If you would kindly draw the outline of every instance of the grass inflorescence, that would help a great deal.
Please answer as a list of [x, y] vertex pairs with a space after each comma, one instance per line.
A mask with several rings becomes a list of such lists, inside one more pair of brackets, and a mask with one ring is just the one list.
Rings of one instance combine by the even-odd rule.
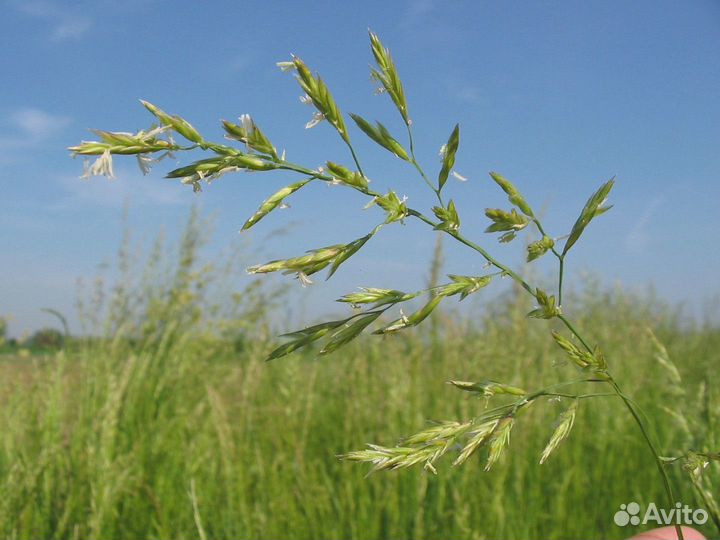
[[[333, 161], [314, 169], [285, 159], [249, 115], [240, 116], [240, 124], [223, 121], [226, 138], [245, 147], [210, 141], [180, 116], [171, 115], [146, 101], [142, 103], [161, 125], [136, 133], [96, 131], [101, 141], [84, 142], [69, 149], [76, 155], [101, 156], [86, 168], [88, 174], [112, 175], [112, 155], [136, 155], [142, 168], [168, 154], [201, 149], [212, 156], [169, 171], [167, 177], [176, 178], [198, 190], [229, 172], [287, 172], [303, 177], [268, 198], [242, 228], [247, 230], [284, 203], [285, 199], [314, 181], [351, 187], [381, 212], [376, 225], [364, 236], [247, 268], [251, 274], [280, 273], [293, 274], [304, 284], [312, 283], [310, 276], [326, 269], [328, 279], [386, 227], [412, 219], [421, 222], [472, 250], [491, 269], [480, 275], [448, 275], [449, 280], [418, 291], [398, 291], [371, 286], [338, 299], [360, 308], [350, 316], [324, 322], [287, 333], [285, 343], [275, 346], [266, 357], [270, 361], [301, 351], [318, 351], [321, 356], [348, 346], [367, 331], [377, 335], [405, 334], [423, 323], [444, 304], [476, 295], [498, 277], [509, 277], [530, 303], [525, 318], [546, 320], [537, 323], [568, 361], [574, 372], [556, 371], [563, 378], [549, 385], [515, 383], [519, 373], [509, 373], [510, 380], [501, 380], [492, 369], [482, 370], [482, 383], [468, 382], [467, 374], [455, 380], [455, 388], [492, 401], [492, 408], [477, 408], [467, 416], [451, 418], [436, 426], [407, 436], [396, 446], [371, 444], [365, 449], [340, 454], [346, 460], [369, 463], [373, 472], [421, 466], [435, 474], [440, 458], [455, 453], [454, 465], [468, 465], [471, 454], [483, 454], [485, 471], [497, 468], [513, 440], [519, 438], [526, 417], [549, 399], [570, 399], [570, 404], [562, 411], [539, 458], [540, 464], [550, 461], [572, 434], [572, 429], [592, 411], [603, 411], [617, 404], [623, 407], [656, 468], [664, 491], [664, 503], [671, 508], [680, 502], [670, 472], [672, 464], [681, 464], [697, 493], [704, 498], [717, 521], [712, 494], [702, 474], [707, 465], [720, 460], [714, 441], [702, 440], [699, 447], [678, 448], [670, 455], [662, 449], [648, 418], [634, 395], [625, 394], [626, 382], [617, 374], [622, 372], [623, 358], [613, 353], [595, 330], [582, 324], [583, 304], [569, 302], [563, 293], [566, 264], [571, 251], [594, 220], [612, 208], [607, 202], [615, 183], [614, 177], [602, 184], [586, 201], [573, 225], [556, 236], [550, 235], [518, 187], [500, 173], [490, 172], [490, 178], [507, 196], [509, 208], [487, 208], [484, 215], [491, 221], [485, 233], [501, 233], [497, 240], [505, 244], [532, 230], [542, 238], [527, 243], [527, 263], [549, 256], [557, 260], [557, 284], [552, 288], [540, 287], [494, 256], [483, 243], [472, 239], [473, 231], [464, 230], [456, 202], [447, 198], [449, 176], [465, 180], [454, 168], [461, 149], [461, 130], [457, 123], [440, 149], [441, 166], [436, 179], [426, 173], [415, 155], [412, 122], [403, 85], [391, 56], [376, 34], [370, 33], [371, 50], [376, 64], [370, 71], [381, 93], [387, 93], [401, 117], [408, 136], [405, 146], [381, 123], [372, 124], [354, 113], [350, 116], [367, 137], [413, 167], [438, 201], [431, 209], [418, 209], [390, 188], [387, 192], [371, 190], [341, 111], [327, 84], [297, 56], [278, 66], [293, 73], [303, 93], [300, 100], [316, 109], [306, 128], [312, 128], [326, 119], [347, 147], [355, 169]], [[198, 484], [191, 484], [196, 525], [201, 535]], [[427, 299], [417, 308], [411, 300], [421, 295]], [[185, 139], [189, 144], [181, 147], [172, 134]], [[410, 411], [419, 411], [417, 403], [406, 403]], [[673, 365], [660, 353], [662, 367]], [[382, 341], [382, 351], [392, 347]], [[677, 534], [682, 539], [682, 531], [676, 523]]]

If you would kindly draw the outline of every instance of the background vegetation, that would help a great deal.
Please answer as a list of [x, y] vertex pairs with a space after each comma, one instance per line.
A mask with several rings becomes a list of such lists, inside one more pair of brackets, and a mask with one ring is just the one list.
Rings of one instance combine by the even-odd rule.
[[[623, 538], [635, 529], [615, 527], [612, 518], [621, 503], [665, 501], [659, 478], [620, 401], [614, 398], [579, 408], [576, 429], [543, 467], [538, 465], [541, 450], [564, 403], [535, 406], [519, 419], [512, 435], [511, 450], [491, 473], [483, 473], [480, 458], [455, 471], [446, 461], [436, 477], [417, 469], [364, 477], [368, 469], [336, 460], [336, 456], [372, 441], [392, 445], [398, 433], [413, 434], [428, 421], [470, 417], [487, 404], [442, 384], [449, 379], [481, 380], [490, 376], [531, 390], [568, 377], [562, 354], [549, 337], [548, 322], [527, 321], [528, 301], [514, 291], [480, 311], [434, 313], [433, 332], [421, 330], [386, 338], [363, 337], [338, 353], [317, 360], [310, 352], [266, 364], [263, 359], [274, 343], [269, 314], [284, 292], [254, 285], [236, 293], [227, 278], [238, 270], [237, 258], [209, 265], [198, 257], [206, 228], [194, 214], [178, 247], [168, 251], [159, 240], [143, 265], [134, 265], [128, 241], [120, 251], [117, 282], [109, 289], [99, 280], [79, 304], [86, 337], [65, 338], [62, 332], [22, 354], [6, 343], [0, 361], [0, 538]], [[675, 310], [650, 297], [641, 297], [588, 284], [575, 301], [579, 325], [602, 345], [618, 377], [647, 413], [663, 449], [720, 447], [720, 397], [712, 378], [720, 365], [720, 330], [686, 323]], [[651, 327], [668, 349], [683, 379], [680, 386], [658, 359], [646, 327]], [[700, 507], [684, 478], [677, 482], [683, 502]], [[702, 440], [689, 440], [688, 422]], [[703, 532], [713, 535], [710, 522]]]

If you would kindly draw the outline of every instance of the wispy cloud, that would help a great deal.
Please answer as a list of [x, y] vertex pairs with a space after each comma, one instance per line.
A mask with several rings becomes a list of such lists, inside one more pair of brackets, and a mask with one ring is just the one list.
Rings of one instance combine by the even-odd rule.
[[653, 216], [664, 200], [661, 196], [655, 196], [650, 202], [636, 221], [627, 234], [624, 240], [624, 246], [626, 251], [633, 254], [641, 254], [645, 252], [651, 241], [649, 226]]
[[230, 70], [234, 73], [242, 72], [248, 69], [252, 64], [252, 57], [246, 53], [241, 53], [230, 61], [229, 66]]
[[56, 135], [72, 122], [72, 118], [62, 115], [53, 114], [36, 108], [28, 107], [15, 110], [6, 115], [4, 121], [0, 121], [0, 127], [2, 134], [0, 138], [0, 163], [9, 163], [17, 161], [23, 158], [23, 153], [35, 150], [45, 140]]
[[21, 136], [34, 140], [44, 139], [53, 136], [59, 132], [71, 122], [71, 118], [65, 116], [52, 114], [36, 108], [22, 108], [10, 113], [10, 125], [20, 132]]
[[53, 206], [57, 209], [74, 208], [78, 206], [88, 206], [112, 208], [121, 208], [127, 200], [135, 207], [144, 205], [161, 206], [171, 206], [187, 204], [190, 200], [186, 189], [177, 182], [144, 176], [138, 171], [133, 171], [129, 169], [121, 169], [116, 172], [117, 179], [111, 181], [101, 177], [84, 180], [76, 176], [62, 176], [57, 181], [66, 194]]
[[92, 27], [94, 22], [92, 18], [84, 14], [76, 13], [72, 10], [68, 10], [66, 6], [60, 6], [56, 3], [44, 0], [26, 0], [12, 2], [11, 5], [18, 11], [34, 18], [46, 21], [51, 25], [51, 30], [49, 34], [51, 40], [55, 41], [76, 40], [84, 36]]
[[482, 98], [482, 94], [480, 89], [478, 86], [470, 84], [464, 84], [460, 85], [455, 85], [450, 88], [450, 95], [460, 102], [475, 104], [481, 102]]
[[73, 17], [68, 17], [54, 26], [51, 36], [54, 41], [60, 41], [70, 39], [80, 39], [87, 31], [91, 29], [93, 23], [92, 19], [86, 17], [77, 16]]

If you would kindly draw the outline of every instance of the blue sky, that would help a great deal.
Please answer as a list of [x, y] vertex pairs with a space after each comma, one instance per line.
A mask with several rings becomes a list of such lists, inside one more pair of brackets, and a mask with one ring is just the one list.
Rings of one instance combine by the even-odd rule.
[[[547, 227], [555, 237], [567, 233], [586, 198], [603, 182], [615, 174], [614, 209], [592, 224], [568, 261], [571, 276], [587, 271], [637, 289], [653, 283], [661, 297], [699, 309], [705, 299], [719, 294], [718, 206], [720, 202], [720, 2], [706, 0], [504, 2], [474, 1], [320, 2], [26, 1], [1, 3], [0, 161], [3, 195], [0, 204], [0, 313], [12, 316], [13, 334], [54, 323], [40, 308], [49, 306], [71, 314], [77, 277], [91, 279], [101, 262], [111, 260], [119, 245], [123, 202], [130, 201], [130, 224], [138, 238], [152, 237], [164, 227], [172, 238], [194, 203], [218, 217], [212, 250], [237, 242], [239, 228], [263, 198], [293, 179], [278, 173], [226, 176], [197, 196], [186, 187], [161, 178], [173, 163], [165, 163], [143, 178], [132, 159], [115, 160], [117, 180], [81, 181], [82, 161], [70, 159], [65, 147], [91, 137], [88, 127], [130, 132], [149, 126], [152, 119], [137, 101], [144, 98], [188, 119], [208, 138], [222, 138], [218, 120], [250, 112], [278, 148], [285, 148], [290, 159], [314, 168], [327, 159], [350, 163], [346, 151], [328, 124], [304, 130], [312, 111], [298, 102], [299, 87], [274, 64], [296, 53], [325, 79], [343, 110], [383, 121], [400, 138], [402, 125], [386, 96], [375, 96], [369, 78], [368, 26], [378, 33], [393, 53], [406, 88], [420, 162], [435, 176], [439, 167], [437, 152], [457, 120], [461, 123], [461, 141], [456, 167], [470, 181], [448, 183], [447, 194], [457, 201], [465, 234], [480, 241], [505, 261], [520, 262], [522, 244], [500, 245], [484, 230], [483, 208], [507, 205], [486, 173], [495, 169], [514, 181], [536, 208], [543, 208]], [[245, 236], [252, 249], [263, 249], [256, 262], [296, 255], [306, 249], [360, 238], [382, 217], [377, 210], [364, 210], [361, 195], [337, 188], [315, 186], [293, 196], [290, 209], [273, 214]], [[328, 283], [318, 283], [301, 295], [311, 314], [333, 309], [330, 300], [361, 285], [410, 289], [423, 284], [433, 239], [417, 222], [388, 227]], [[431, 193], [409, 168], [353, 132], [365, 171], [378, 191], [393, 188], [420, 209], [432, 206]], [[478, 273], [483, 265], [470, 251], [446, 243], [447, 273]], [[292, 221], [289, 234], [266, 242], [265, 235]], [[538, 262], [539, 273], [551, 271], [550, 260]]]

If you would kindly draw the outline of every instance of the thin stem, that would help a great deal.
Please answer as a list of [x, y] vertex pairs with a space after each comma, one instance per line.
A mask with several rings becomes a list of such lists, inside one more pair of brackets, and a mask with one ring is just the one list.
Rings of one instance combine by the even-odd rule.
[[350, 150], [351, 154], [356, 166], [357, 166], [359, 173], [364, 177], [366, 176], [365, 175], [362, 169], [356, 154], [352, 145], [348, 142], [346, 142], [347, 145]]
[[444, 207], [444, 204], [441, 195], [440, 190], [434, 187], [432, 183], [428, 178], [414, 157], [411, 158], [411, 162], [419, 173], [426, 183], [435, 194], [439, 201], [440, 205]]
[[[664, 486], [670, 507], [674, 507], [675, 503], [675, 497], [669, 479], [667, 472], [660, 458], [660, 455], [655, 445], [649, 435], [642, 421], [636, 411], [634, 406], [629, 399], [623, 394], [618, 385], [611, 376], [609, 382], [617, 394], [623, 401], [626, 407], [633, 417], [644, 439], [652, 454], [663, 481]], [[679, 524], [675, 524], [675, 529], [679, 540], [684, 540], [682, 529]]]
[[578, 395], [563, 393], [546, 393], [542, 395], [546, 395], [544, 396], [561, 397], [575, 399], [583, 399], [595, 397], [618, 397], [618, 394], [611, 392], [608, 393], [598, 393], [582, 394]]
[[563, 285], [564, 263], [564, 255], [558, 255], [553, 247], [553, 251], [558, 257], [559, 263], [558, 286], [558, 307], [562, 307], [562, 295]]
[[533, 217], [533, 221], [541, 235], [543, 236], [547, 236], [547, 235], [539, 220], [537, 218]]
[[414, 142], [411, 127], [409, 123], [406, 123], [406, 126], [409, 140], [409, 144], [411, 155], [414, 159], [415, 155], [414, 148]]
[[528, 293], [535, 297], [535, 291], [525, 280], [507, 266], [501, 263], [494, 258], [486, 251], [483, 248], [466, 238], [457, 231], [445, 231], [450, 235], [457, 239], [457, 240], [478, 252], [491, 264], [504, 272], [504, 274], [508, 275], [524, 288]]
[[709, 509], [709, 513], [713, 522], [718, 530], [720, 532], [720, 516], [717, 510], [717, 506], [714, 500], [709, 500], [703, 488], [698, 479], [696, 479], [691, 473], [690, 477], [693, 485], [696, 491], [699, 495], [703, 501], [705, 508]]
[[[558, 307], [562, 306], [562, 289], [563, 285], [564, 263], [564, 255], [560, 254], [553, 245], [551, 251], [559, 261], [558, 293]], [[533, 221], [537, 228], [540, 233], [543, 237], [548, 236], [545, 231], [541, 223], [538, 219], [534, 217]]]
[[[273, 159], [272, 161], [277, 164], [277, 168], [283, 170], [287, 170], [295, 172], [325, 181], [330, 182], [336, 180], [331, 176], [322, 174], [318, 171], [312, 170], [297, 164], [281, 159]], [[203, 141], [203, 143], [197, 144], [187, 148], [177, 147], [181, 150], [190, 150], [198, 147], [206, 150], [210, 150], [221, 155], [237, 155], [241, 153], [234, 148], [218, 143]], [[350, 142], [343, 138], [351, 153], [354, 161], [361, 175], [365, 177], [356, 154]], [[368, 188], [361, 188], [353, 186], [356, 189], [367, 195], [374, 197], [382, 196]]]
[[[287, 161], [281, 161], [278, 169], [287, 170], [299, 173], [313, 177], [323, 181], [331, 182], [335, 179], [330, 176]], [[420, 212], [411, 208], [408, 208], [408, 214], [419, 219], [433, 228], [438, 224]], [[359, 188], [355, 187], [355, 189], [371, 197], [381, 197], [382, 195], [368, 188]], [[503, 269], [506, 273], [510, 270], [505, 267], [497, 267]]]
[[[278, 169], [291, 171], [314, 177], [322, 181], [331, 182], [335, 180], [333, 177], [321, 173], [293, 163], [285, 161], [282, 161], [278, 168]], [[352, 186], [355, 189], [369, 196], [376, 197], [380, 197], [380, 194], [368, 188], [360, 188]]]
[[[555, 393], [554, 390], [577, 384], [589, 382], [598, 382], [593, 379], [579, 379], [577, 380], [567, 381], [548, 386], [542, 389], [528, 394], [522, 399], [516, 402], [512, 408], [512, 415], [521, 408], [530, 404], [536, 399], [545, 396], [578, 397], [571, 394], [565, 394]], [[614, 393], [609, 395], [615, 395]]]
[[440, 189], [435, 187], [429, 179], [424, 172], [422, 168], [419, 164], [415, 155], [414, 146], [414, 142], [413, 138], [412, 131], [410, 124], [406, 124], [407, 131], [408, 135], [411, 158], [411, 162], [417, 171], [429, 187], [435, 194], [439, 201], [440, 205], [444, 207], [444, 204], [441, 195]]
[[565, 325], [570, 331], [582, 344], [588, 352], [592, 353], [594, 351], [574, 327], [568, 319], [567, 319], [561, 314], [557, 316]]
[[[609, 372], [605, 372], [608, 378], [608, 382], [612, 387], [616, 394], [620, 397], [635, 421], [644, 439], [652, 454], [659, 472], [662, 478], [663, 483], [670, 506], [675, 506], [675, 499], [667, 473], [660, 458], [660, 454], [648, 433], [643, 421], [640, 417], [632, 400], [622, 392], [619, 386]], [[574, 327], [564, 316], [560, 315], [558, 317], [581, 342], [588, 352], [592, 352], [590, 347]], [[675, 527], [679, 540], [683, 540], [683, 534], [680, 526], [675, 524]]]
[[548, 395], [548, 392], [552, 391], [556, 389], [578, 384], [589, 382], [598, 382], [598, 379], [577, 379], [575, 380], [562, 382], [551, 385], [531, 394], [527, 397], [530, 399], [544, 395]]

